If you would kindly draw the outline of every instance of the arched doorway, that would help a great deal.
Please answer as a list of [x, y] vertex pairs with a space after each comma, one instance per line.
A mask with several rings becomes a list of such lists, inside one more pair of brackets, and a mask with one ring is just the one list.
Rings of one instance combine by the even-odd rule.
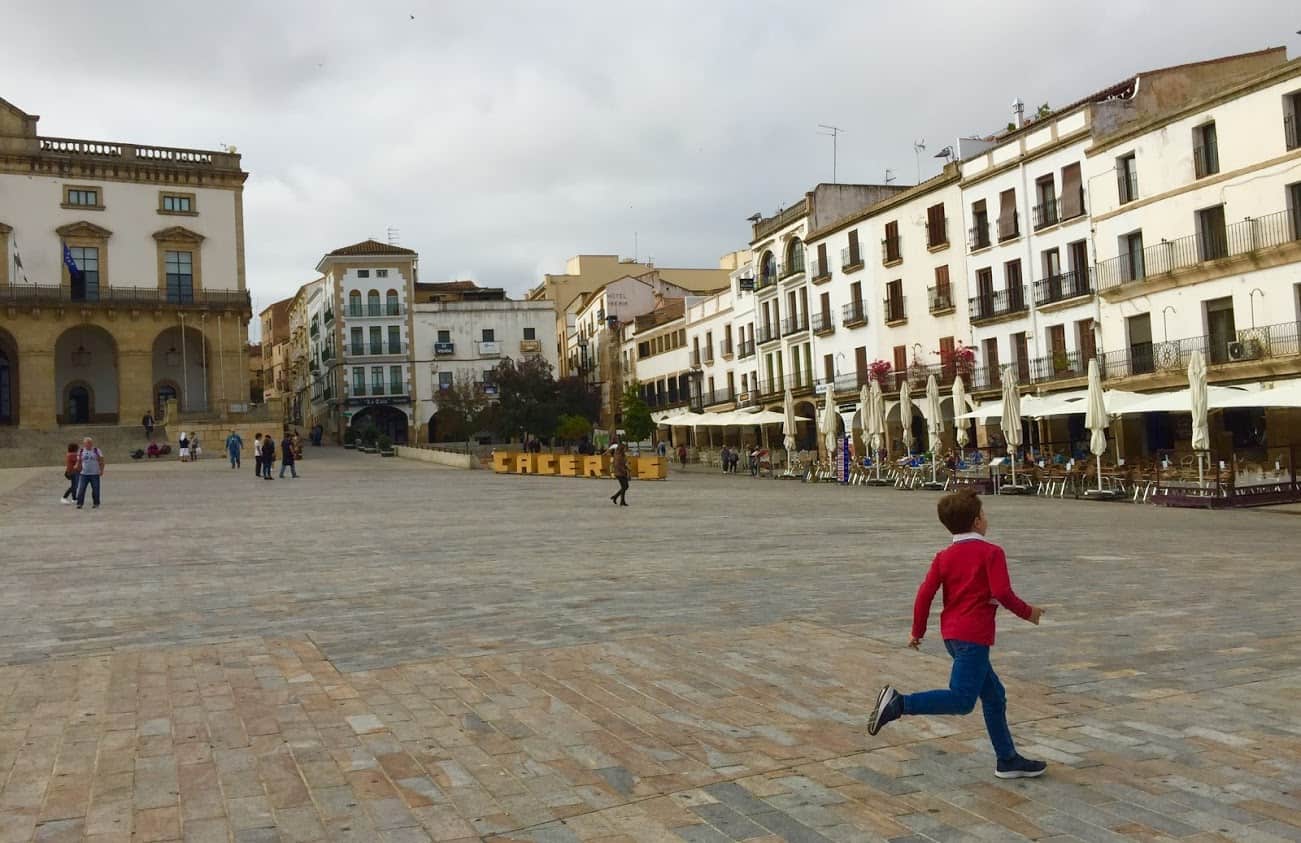
[[166, 387], [170, 387], [170, 397], [177, 399], [179, 412], [204, 412], [210, 408], [210, 390], [208, 362], [211, 358], [204, 336], [197, 328], [177, 325], [162, 330], [155, 339], [152, 348], [152, 379], [155, 385], [156, 414], [162, 410], [162, 393]]
[[6, 331], [0, 330], [0, 426], [18, 425], [18, 358], [16, 344]]
[[154, 408], [153, 412], [156, 419], [160, 419], [164, 417], [168, 401], [177, 400], [180, 393], [180, 387], [173, 381], [165, 380], [156, 383], [154, 389]]
[[408, 440], [408, 419], [405, 412], [390, 405], [379, 405], [363, 408], [351, 417], [350, 426], [359, 431], [373, 425], [381, 435], [387, 434], [395, 444], [406, 444]]
[[55, 342], [55, 380], [54, 387], [59, 413], [56, 421], [61, 424], [119, 424], [119, 374], [116, 342], [108, 332], [94, 325], [79, 325], [65, 331]]

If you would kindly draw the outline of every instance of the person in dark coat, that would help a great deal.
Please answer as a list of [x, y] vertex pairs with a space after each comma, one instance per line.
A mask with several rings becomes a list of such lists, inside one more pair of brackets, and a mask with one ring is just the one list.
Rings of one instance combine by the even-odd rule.
[[290, 471], [293, 479], [297, 479], [298, 477], [295, 466], [296, 462], [296, 453], [293, 434], [287, 432], [281, 442], [281, 448], [282, 452], [281, 461], [280, 478], [284, 479], [286, 467]]
[[273, 465], [275, 461], [275, 439], [268, 434], [263, 437], [262, 452], [262, 459], [263, 477], [266, 479], [273, 479], [271, 474]]

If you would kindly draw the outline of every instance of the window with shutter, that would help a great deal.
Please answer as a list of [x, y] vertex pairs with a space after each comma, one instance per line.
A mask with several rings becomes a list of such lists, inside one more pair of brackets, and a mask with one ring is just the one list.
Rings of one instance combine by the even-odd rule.
[[1081, 176], [1081, 167], [1079, 163], [1074, 163], [1062, 168], [1061, 218], [1065, 220], [1080, 216], [1084, 213], [1084, 199]]
[[928, 208], [927, 215], [927, 243], [929, 248], [934, 248], [948, 244], [947, 228], [944, 205], [941, 203]]
[[1016, 199], [1015, 188], [1000, 192], [1000, 210], [998, 222], [999, 240], [1004, 241], [1014, 238], [1019, 235], [1019, 221], [1016, 206]]
[[893, 368], [895, 376], [894, 387], [897, 390], [907, 379], [907, 346], [902, 345], [893, 347]]
[[855, 349], [855, 367], [858, 384], [861, 385], [867, 383], [868, 373], [868, 369], [867, 350], [865, 346], [860, 346]]
[[827, 261], [826, 244], [820, 242], [817, 246], [817, 263], [814, 273], [815, 277], [829, 276], [829, 265]]

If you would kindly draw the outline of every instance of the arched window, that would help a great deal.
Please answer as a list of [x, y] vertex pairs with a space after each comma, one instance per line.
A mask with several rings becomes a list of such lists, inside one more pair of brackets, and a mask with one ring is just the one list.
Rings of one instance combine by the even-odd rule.
[[380, 293], [376, 290], [370, 290], [367, 295], [368, 316], [378, 316], [382, 315], [380, 300]]
[[362, 300], [360, 291], [354, 290], [349, 293], [349, 316], [355, 317], [359, 317], [363, 315], [362, 306]]
[[396, 290], [391, 289], [386, 292], [386, 307], [387, 315], [392, 316], [399, 315], [399, 311], [400, 313], [398, 294]]
[[787, 249], [785, 274], [790, 275], [796, 274], [804, 271], [804, 243], [798, 238], [792, 238]]
[[761, 260], [761, 285], [765, 285], [775, 282], [777, 274], [777, 269], [775, 257], [771, 252], [766, 252]]

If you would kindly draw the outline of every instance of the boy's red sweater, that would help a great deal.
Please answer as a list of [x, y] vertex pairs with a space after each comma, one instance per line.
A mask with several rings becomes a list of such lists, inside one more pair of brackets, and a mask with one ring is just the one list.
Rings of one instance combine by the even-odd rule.
[[915, 602], [912, 636], [920, 640], [925, 634], [931, 606], [936, 592], [943, 586], [943, 607], [941, 615], [941, 635], [945, 640], [954, 639], [992, 647], [995, 639], [995, 615], [999, 603], [1023, 619], [1028, 619], [1032, 608], [1020, 599], [1011, 588], [1004, 550], [975, 533], [955, 536], [953, 543], [936, 555], [918, 592]]

